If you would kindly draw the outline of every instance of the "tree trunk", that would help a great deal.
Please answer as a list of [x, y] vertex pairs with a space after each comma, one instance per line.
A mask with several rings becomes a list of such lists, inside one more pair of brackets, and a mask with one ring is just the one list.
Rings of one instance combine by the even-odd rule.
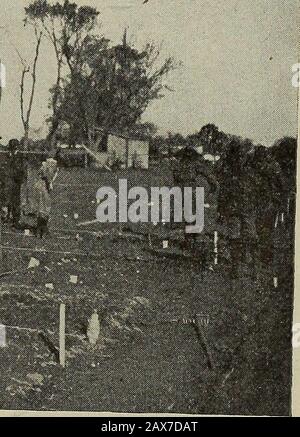
[[29, 140], [29, 125], [25, 125], [25, 128], [23, 140], [23, 148], [26, 152], [28, 150]]
[[62, 56], [58, 51], [56, 44], [55, 48], [57, 60], [57, 78], [54, 92], [52, 100], [53, 113], [52, 120], [52, 125], [50, 131], [48, 135], [48, 140], [50, 144], [50, 149], [52, 150], [56, 147], [57, 139], [57, 132], [60, 124], [59, 105], [60, 95], [61, 91], [60, 87], [61, 81], [62, 57]]

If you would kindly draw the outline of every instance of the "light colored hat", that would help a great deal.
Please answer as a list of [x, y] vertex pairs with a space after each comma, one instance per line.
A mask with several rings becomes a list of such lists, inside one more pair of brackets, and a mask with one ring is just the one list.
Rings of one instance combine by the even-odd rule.
[[57, 166], [57, 162], [56, 160], [52, 158], [48, 158], [47, 160], [43, 162], [40, 171], [40, 173], [42, 177], [46, 178], [49, 183], [51, 183], [53, 180], [57, 172], [58, 167]]

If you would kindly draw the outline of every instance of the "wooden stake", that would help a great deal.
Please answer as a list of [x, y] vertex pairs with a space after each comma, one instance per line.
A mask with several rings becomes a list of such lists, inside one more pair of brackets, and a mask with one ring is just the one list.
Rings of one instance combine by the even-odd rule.
[[275, 221], [275, 226], [274, 224], [275, 229], [277, 229], [279, 217], [279, 213], [277, 213]]
[[5, 347], [7, 345], [6, 342], [6, 326], [0, 324], [0, 348]]
[[218, 232], [216, 231], [214, 231], [214, 264], [217, 265], [218, 265]]
[[60, 365], [65, 368], [65, 304], [60, 304], [60, 314], [59, 333], [59, 355]]
[[148, 240], [149, 248], [152, 248], [152, 244], [151, 235], [149, 232], [148, 236]]

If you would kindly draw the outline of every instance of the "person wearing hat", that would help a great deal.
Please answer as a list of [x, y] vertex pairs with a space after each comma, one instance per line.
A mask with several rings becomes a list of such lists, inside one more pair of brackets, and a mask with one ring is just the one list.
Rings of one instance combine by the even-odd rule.
[[58, 170], [57, 163], [55, 159], [49, 158], [43, 162], [40, 171], [40, 177], [36, 183], [35, 190], [36, 188], [37, 202], [37, 228], [36, 235], [42, 238], [44, 235], [49, 233], [48, 224], [50, 216], [51, 208], [51, 193], [53, 189], [53, 183], [56, 178]]
[[26, 204], [23, 206], [22, 223], [23, 227], [30, 229], [38, 236], [42, 238], [49, 233], [48, 229], [48, 225], [50, 217], [51, 207], [51, 193], [53, 189], [53, 182], [55, 181], [58, 171], [57, 160], [49, 158], [44, 161], [31, 182], [28, 186], [28, 192]]
[[[195, 210], [196, 200], [196, 189], [199, 187], [203, 188], [206, 202], [210, 199], [212, 200], [218, 188], [218, 183], [207, 163], [201, 155], [192, 147], [186, 147], [177, 154], [178, 161], [173, 170], [173, 175], [174, 185], [180, 187], [183, 194], [186, 187], [192, 188], [192, 199], [193, 211]], [[184, 240], [181, 245], [183, 249], [187, 249], [192, 251], [196, 255], [201, 253], [202, 258], [208, 258], [209, 246], [209, 240], [207, 228], [199, 235], [186, 232], [186, 226], [191, 224], [195, 225], [195, 223], [186, 223], [184, 219], [183, 223], [176, 226], [177, 227], [184, 227]], [[183, 216], [185, 215], [184, 206], [183, 208]]]
[[25, 161], [21, 152], [20, 147], [20, 142], [16, 139], [11, 139], [8, 144], [7, 171], [8, 169], [8, 219], [11, 219], [14, 227], [18, 227], [20, 219], [21, 211], [21, 187], [26, 178], [26, 168]]

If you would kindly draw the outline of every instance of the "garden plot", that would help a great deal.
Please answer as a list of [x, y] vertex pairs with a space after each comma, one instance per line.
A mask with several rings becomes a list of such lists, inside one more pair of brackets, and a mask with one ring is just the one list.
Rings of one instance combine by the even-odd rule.
[[[282, 345], [288, 344], [289, 326], [280, 324], [280, 319], [290, 304], [290, 289], [287, 284], [275, 290], [272, 285], [272, 273], [268, 266], [261, 266], [261, 276], [255, 281], [247, 274], [232, 282], [221, 268], [206, 272], [203, 277], [193, 261], [156, 256], [150, 252], [148, 238], [121, 238], [125, 233], [118, 224], [77, 227], [78, 221], [91, 219], [95, 210], [94, 195], [98, 185], [117, 183], [117, 175], [109, 173], [96, 173], [78, 169], [60, 172], [55, 193], [49, 237], [42, 241], [4, 228], [3, 236], [4, 256], [7, 270], [14, 272], [0, 279], [0, 322], [7, 327], [7, 346], [0, 349], [1, 363], [0, 389], [2, 393], [1, 408], [23, 408], [112, 411], [202, 413], [214, 405], [214, 412], [231, 413], [237, 394], [234, 387], [247, 387], [248, 391], [242, 394], [245, 414], [256, 410], [258, 397], [264, 399], [266, 414], [272, 414], [271, 395], [258, 389], [268, 380], [268, 387], [273, 387], [272, 396], [287, 396], [287, 383], [276, 389], [281, 368], [288, 372], [289, 357]], [[66, 368], [61, 368], [58, 359], [59, 303], [66, 304]], [[88, 320], [96, 308], [100, 321], [100, 336], [96, 346], [90, 345], [86, 336]], [[209, 367], [207, 352], [193, 322], [197, 314], [209, 319], [203, 330], [213, 362], [213, 368]], [[127, 173], [134, 184], [156, 184], [166, 181], [166, 175], [148, 177], [149, 173]], [[35, 266], [28, 268], [32, 257], [38, 261]], [[247, 377], [242, 373], [246, 365], [248, 369]], [[166, 236], [158, 233], [157, 241]], [[272, 329], [272, 334], [268, 333], [268, 323]], [[93, 184], [83, 188], [92, 180]]]

